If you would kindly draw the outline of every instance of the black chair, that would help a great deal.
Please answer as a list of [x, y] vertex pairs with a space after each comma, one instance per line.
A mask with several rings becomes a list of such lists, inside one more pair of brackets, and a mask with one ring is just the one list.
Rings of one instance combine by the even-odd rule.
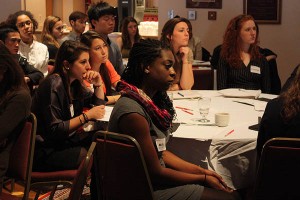
[[94, 166], [97, 194], [98, 199], [117, 199], [144, 200], [153, 199], [153, 191], [150, 179], [141, 149], [137, 141], [133, 137], [126, 135], [103, 131], [98, 131], [94, 141], [97, 143], [94, 155]]
[[273, 138], [266, 142], [263, 148], [260, 159], [258, 167], [257, 175], [255, 183], [254, 191], [254, 195], [256, 200], [263, 200], [270, 199], [274, 200], [291, 199], [300, 199], [300, 195], [298, 181], [300, 177], [300, 139], [296, 138]]

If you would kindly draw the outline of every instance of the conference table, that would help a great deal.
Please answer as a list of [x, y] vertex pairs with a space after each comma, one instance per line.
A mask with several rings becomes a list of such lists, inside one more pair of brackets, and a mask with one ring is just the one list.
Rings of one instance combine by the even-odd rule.
[[[256, 141], [258, 132], [254, 127], [254, 130], [249, 129], [249, 126], [256, 125], [256, 129], [260, 117], [262, 116], [268, 100], [276, 97], [276, 95], [262, 94], [253, 95], [253, 91], [247, 95], [243, 95], [239, 96], [238, 93], [248, 92], [242, 89], [230, 89], [225, 91], [209, 90], [191, 90], [173, 91], [173, 103], [176, 110], [177, 116], [173, 123], [180, 125], [173, 133], [173, 135], [168, 144], [168, 149], [183, 158], [189, 161], [215, 171], [220, 174], [228, 185], [234, 189], [240, 189], [250, 187], [254, 183], [256, 163]], [[201, 123], [196, 121], [200, 116], [197, 103], [200, 97], [211, 97], [211, 104], [208, 116], [210, 122], [206, 123]], [[230, 118], [228, 126], [224, 127], [219, 127], [215, 125], [214, 120], [215, 113], [225, 112], [230, 114]]]

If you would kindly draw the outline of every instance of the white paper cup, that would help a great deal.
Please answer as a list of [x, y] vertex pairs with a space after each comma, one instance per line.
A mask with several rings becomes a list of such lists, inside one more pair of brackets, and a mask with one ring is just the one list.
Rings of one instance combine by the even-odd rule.
[[228, 126], [230, 117], [229, 113], [216, 113], [215, 116], [215, 124], [218, 126], [223, 127]]

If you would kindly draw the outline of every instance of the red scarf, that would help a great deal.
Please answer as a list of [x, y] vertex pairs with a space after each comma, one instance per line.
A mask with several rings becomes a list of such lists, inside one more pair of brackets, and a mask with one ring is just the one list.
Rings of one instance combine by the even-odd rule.
[[144, 108], [151, 118], [153, 122], [159, 129], [163, 131], [167, 131], [171, 126], [171, 116], [167, 110], [158, 108], [154, 103], [149, 96], [148, 96], [141, 90], [134, 86], [129, 84], [124, 81], [120, 81], [118, 84], [118, 88], [121, 94], [121, 96], [127, 97], [136, 101], [137, 102]]

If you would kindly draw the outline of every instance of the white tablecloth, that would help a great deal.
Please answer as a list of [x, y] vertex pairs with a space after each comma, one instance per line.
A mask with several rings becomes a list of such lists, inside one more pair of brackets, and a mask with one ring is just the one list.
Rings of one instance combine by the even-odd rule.
[[[228, 127], [206, 126], [192, 123], [194, 118], [201, 118], [197, 107], [197, 99], [176, 99], [173, 101], [177, 114], [177, 119], [174, 121], [182, 124], [179, 127], [173, 134], [174, 137], [181, 138], [187, 138], [201, 140], [211, 141], [207, 155], [207, 160], [206, 160], [208, 167], [220, 174], [229, 186], [235, 189], [245, 188], [252, 184], [255, 176], [256, 147], [257, 131], [250, 130], [248, 127], [258, 123], [258, 117], [262, 117], [266, 102], [252, 99], [230, 98], [226, 98], [216, 91], [180, 91], [184, 94], [190, 95], [194, 93], [200, 96], [211, 96], [211, 105], [208, 117], [210, 121], [209, 124], [214, 124], [214, 115], [218, 112], [226, 112], [230, 113], [230, 119]], [[262, 97], [271, 99], [276, 97], [275, 95], [261, 94], [260, 97]], [[190, 113], [185, 112], [181, 109], [176, 107], [181, 107], [188, 108]], [[246, 105], [234, 101], [242, 101], [254, 105]]]

